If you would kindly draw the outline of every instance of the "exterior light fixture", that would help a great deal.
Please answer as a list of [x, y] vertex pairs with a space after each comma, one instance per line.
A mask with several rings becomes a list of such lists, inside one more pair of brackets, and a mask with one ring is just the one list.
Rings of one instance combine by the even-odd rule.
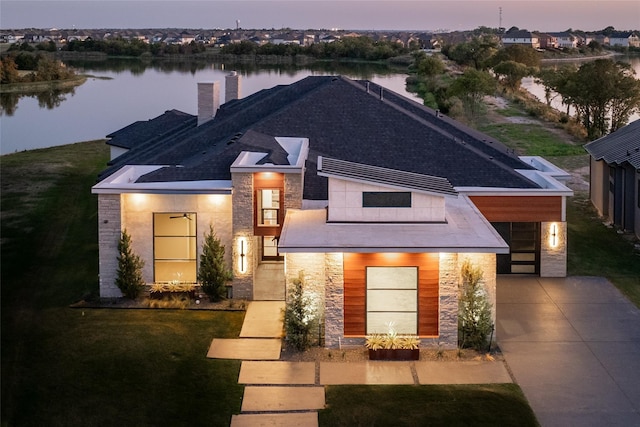
[[554, 248], [557, 247], [558, 243], [558, 228], [556, 223], [552, 223], [551, 225], [550, 232], [550, 246]]
[[238, 240], [238, 251], [239, 255], [238, 262], [238, 270], [242, 273], [246, 273], [247, 269], [246, 256], [246, 251], [247, 243], [245, 238], [241, 236]]

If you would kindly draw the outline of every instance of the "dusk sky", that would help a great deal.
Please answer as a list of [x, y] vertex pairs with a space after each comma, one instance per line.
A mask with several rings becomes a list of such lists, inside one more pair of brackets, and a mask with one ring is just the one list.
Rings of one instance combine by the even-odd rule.
[[288, 27], [297, 29], [320, 28], [399, 30], [469, 30], [480, 26], [499, 27], [499, 8], [502, 7], [502, 26], [508, 29], [513, 26], [532, 31], [562, 31], [570, 28], [591, 31], [613, 26], [619, 30], [640, 29], [640, 0], [610, 1], [559, 0], [549, 1], [516, 1], [512, 0], [492, 1], [451, 0], [447, 1], [414, 0], [404, 1], [376, 1], [354, 0], [338, 1], [292, 0], [276, 1], [272, 0], [198, 1], [164, 0], [112, 1], [94, 0], [60, 1], [56, 0], [1, 0], [0, 5], [0, 29], [17, 28], [160, 28], [165, 27], [188, 28], [234, 28], [238, 19], [242, 28], [279, 28]]

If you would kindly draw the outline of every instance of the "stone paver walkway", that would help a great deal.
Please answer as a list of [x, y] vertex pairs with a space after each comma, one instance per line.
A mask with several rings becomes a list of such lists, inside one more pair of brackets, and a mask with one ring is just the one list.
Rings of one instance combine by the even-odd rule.
[[270, 412], [285, 411], [303, 411], [316, 410], [324, 408], [325, 400], [324, 387], [319, 386], [313, 387], [271, 386], [246, 386], [241, 411], [245, 412], [272, 411]]
[[354, 362], [296, 362], [280, 361], [284, 303], [277, 301], [254, 301], [249, 304], [239, 339], [213, 339], [207, 357], [243, 360], [240, 371], [238, 382], [246, 385], [240, 414], [232, 416], [231, 427], [259, 426], [280, 427], [316, 427], [318, 423], [317, 411], [325, 406], [324, 386], [346, 384], [463, 384], [512, 382], [503, 362], [431, 362], [427, 361], [411, 362], [388, 362], [376, 361]]
[[212, 341], [212, 342], [206, 357], [210, 358], [248, 360], [278, 360], [280, 357], [282, 343], [280, 339], [221, 339], [217, 338]]
[[283, 301], [252, 301], [248, 306], [242, 328], [240, 334], [240, 338], [281, 338], [283, 335], [283, 320], [285, 304]]
[[279, 361], [275, 362], [265, 361], [243, 361], [241, 367], [238, 382], [241, 384], [268, 384], [281, 385], [285, 384], [294, 385], [315, 385], [315, 362], [291, 362]]

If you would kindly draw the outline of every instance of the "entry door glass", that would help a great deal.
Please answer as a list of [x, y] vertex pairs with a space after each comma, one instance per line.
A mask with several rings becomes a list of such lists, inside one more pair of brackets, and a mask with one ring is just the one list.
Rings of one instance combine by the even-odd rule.
[[263, 260], [281, 260], [284, 258], [278, 254], [278, 238], [275, 236], [262, 236], [262, 256]]
[[540, 223], [491, 223], [511, 249], [509, 254], [501, 254], [497, 255], [497, 274], [537, 274], [539, 271]]

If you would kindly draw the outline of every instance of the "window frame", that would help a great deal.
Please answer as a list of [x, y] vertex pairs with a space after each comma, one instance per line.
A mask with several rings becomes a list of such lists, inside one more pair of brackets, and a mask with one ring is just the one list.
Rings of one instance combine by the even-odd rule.
[[[388, 265], [373, 265], [369, 266], [365, 266], [365, 334], [384, 333], [388, 331], [370, 330], [371, 326], [369, 316], [370, 313], [411, 313], [415, 318], [413, 319], [414, 327], [414, 331], [406, 331], [398, 330], [398, 333], [403, 334], [417, 335], [420, 327], [419, 309], [420, 303], [420, 270], [419, 266], [414, 266], [408, 265], [402, 266]], [[394, 292], [394, 291], [407, 293], [408, 291], [415, 292], [414, 300], [411, 302], [415, 302], [414, 310], [382, 310], [370, 310], [371, 301], [370, 300], [370, 291]], [[413, 278], [414, 280], [413, 287], [399, 287], [395, 286], [389, 287], [370, 287], [370, 271], [376, 269], [395, 269], [414, 270]]]
[[[153, 238], [153, 274], [154, 282], [159, 283], [168, 283], [177, 280], [181, 282], [192, 283], [197, 283], [198, 254], [197, 227], [197, 212], [183, 212], [153, 212], [152, 230]], [[158, 247], [158, 243], [157, 239], [165, 239], [167, 238], [180, 238], [187, 239], [188, 246], [193, 245], [193, 258], [159, 258], [157, 254]], [[178, 217], [185, 216], [185, 218], [191, 218], [190, 221], [193, 221], [193, 231], [186, 235], [159, 234], [157, 228], [157, 217], [161, 215], [169, 217], [167, 219], [184, 220], [179, 218], [170, 218], [173, 216]], [[184, 263], [193, 263], [195, 270], [191, 272], [195, 280], [181, 280], [180, 276], [173, 278], [164, 277], [158, 278], [158, 263], [171, 263], [169, 262]]]
[[413, 197], [411, 192], [403, 191], [362, 191], [362, 208], [412, 208], [412, 201]]

